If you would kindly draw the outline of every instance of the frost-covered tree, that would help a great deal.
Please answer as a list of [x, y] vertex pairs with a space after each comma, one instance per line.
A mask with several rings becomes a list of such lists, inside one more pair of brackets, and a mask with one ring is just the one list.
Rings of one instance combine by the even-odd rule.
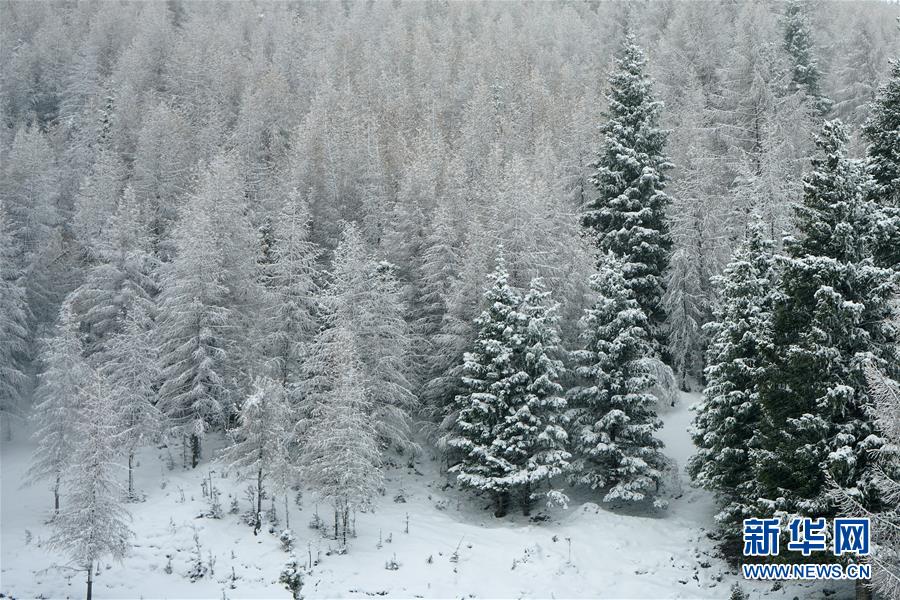
[[30, 333], [29, 328], [29, 311], [24, 288], [19, 284], [20, 272], [15, 265], [15, 240], [11, 234], [3, 204], [0, 200], [0, 417], [3, 421], [4, 435], [7, 440], [11, 439], [12, 433], [11, 420], [23, 417], [24, 400], [29, 384]]
[[[176, 256], [164, 272], [160, 308], [160, 371], [159, 408], [179, 434], [189, 438], [192, 466], [196, 467], [201, 455], [201, 439], [209, 426], [222, 425], [231, 416], [233, 391], [229, 383], [237, 365], [242, 329], [237, 286], [253, 287], [253, 250], [240, 244], [246, 228], [240, 214], [241, 185], [233, 166], [227, 157], [218, 157], [203, 175], [198, 192], [185, 209], [175, 229]], [[244, 269], [235, 268], [235, 261], [242, 262]]]
[[[651, 352], [646, 316], [628, 286], [622, 271], [623, 263], [610, 253], [601, 258], [598, 273], [592, 276], [591, 284], [598, 296], [596, 302], [583, 316], [585, 348], [572, 354], [578, 365], [576, 372], [586, 383], [571, 390], [571, 446], [577, 458], [575, 462], [575, 480], [593, 488], [608, 488], [603, 498], [605, 502], [621, 501], [634, 502], [653, 498], [663, 474], [665, 459], [659, 449], [664, 445], [654, 434], [662, 425], [656, 414], [656, 398], [649, 392], [654, 382], [647, 359]], [[655, 500], [657, 506], [665, 506], [663, 501]]]
[[864, 409], [866, 401], [863, 368], [868, 361], [893, 371], [899, 363], [896, 328], [888, 323], [894, 309], [890, 301], [897, 284], [897, 273], [875, 264], [872, 254], [873, 205], [864, 198], [864, 175], [861, 163], [845, 156], [846, 134], [840, 122], [826, 122], [817, 143], [820, 152], [812, 161], [813, 170], [804, 179], [805, 194], [794, 219], [798, 235], [785, 241], [789, 255], [782, 260], [780, 283], [772, 302], [771, 343], [765, 352], [765, 372], [758, 382], [763, 415], [759, 429], [759, 442], [751, 453], [759, 487], [760, 511], [782, 511], [816, 517], [834, 515], [835, 506], [825, 482], [829, 476], [852, 497], [864, 505], [878, 501], [878, 491], [868, 471], [872, 452], [884, 443]]
[[458, 411], [448, 445], [460, 455], [460, 460], [449, 469], [463, 486], [490, 494], [496, 506], [496, 516], [504, 516], [507, 511], [511, 484], [506, 478], [509, 473], [509, 463], [502, 455], [505, 449], [496, 443], [497, 435], [519, 399], [524, 398], [529, 377], [521, 370], [515, 355], [521, 352], [524, 315], [518, 311], [522, 299], [510, 285], [504, 259], [501, 254], [489, 279], [492, 283], [484, 295], [483, 304], [486, 308], [475, 321], [478, 332], [473, 351], [466, 353], [463, 374], [464, 392], [455, 399]]
[[863, 133], [868, 143], [866, 158], [867, 171], [872, 181], [870, 192], [871, 200], [878, 205], [881, 214], [876, 225], [878, 250], [876, 252], [879, 262], [900, 269], [900, 60], [896, 60], [891, 63], [891, 76], [880, 89], [877, 97], [871, 106], [871, 113], [863, 128]]
[[118, 452], [117, 443], [120, 432], [113, 392], [96, 371], [91, 370], [77, 393], [78, 399], [71, 426], [75, 439], [70, 466], [65, 478], [66, 505], [62, 508], [54, 522], [54, 533], [50, 540], [51, 547], [65, 551], [81, 569], [87, 572], [87, 599], [92, 597], [93, 573], [98, 561], [107, 556], [117, 560], [124, 558], [133, 535], [129, 526], [130, 516], [122, 504], [122, 489], [116, 478]]
[[289, 441], [293, 421], [290, 408], [283, 388], [279, 383], [269, 379], [259, 378], [254, 383], [252, 392], [241, 406], [237, 427], [230, 432], [235, 442], [223, 452], [222, 459], [230, 470], [234, 470], [240, 478], [254, 480], [256, 487], [256, 504], [254, 531], [255, 536], [262, 526], [263, 511], [264, 483], [267, 478], [272, 478], [275, 485], [281, 487], [281, 493], [287, 493], [284, 486], [285, 476], [292, 468]]
[[670, 200], [664, 191], [666, 184], [666, 171], [672, 167], [664, 153], [666, 134], [658, 125], [661, 103], [653, 99], [651, 88], [652, 83], [645, 71], [646, 60], [633, 35], [627, 34], [614, 70], [608, 79], [609, 86], [607, 120], [601, 127], [603, 137], [592, 181], [597, 191], [596, 197], [585, 205], [582, 222], [592, 233], [601, 252], [611, 252], [622, 261], [625, 280], [636, 301], [647, 316], [653, 338], [662, 342], [664, 315], [661, 299], [663, 292], [663, 274], [668, 264], [671, 241], [665, 212]]
[[365, 389], [364, 365], [359, 357], [353, 333], [342, 327], [337, 327], [330, 344], [323, 350], [327, 353], [319, 358], [333, 374], [334, 380], [329, 388], [312, 395], [304, 425], [301, 466], [303, 476], [316, 493], [331, 504], [334, 509], [334, 536], [346, 545], [352, 511], [369, 506], [382, 482], [382, 461], [378, 430], [371, 416], [374, 406]]
[[309, 370], [319, 382], [313, 384], [325, 388], [331, 384], [322, 382], [328, 378], [333, 381], [337, 374], [329, 372], [316, 364], [316, 355], [327, 355], [326, 347], [337, 342], [336, 335], [348, 332], [352, 336], [362, 367], [363, 385], [374, 412], [372, 417], [383, 441], [403, 447], [412, 447], [409, 425], [409, 411], [416, 404], [408, 377], [409, 334], [407, 325], [403, 319], [404, 311], [400, 287], [390, 264], [378, 261], [367, 247], [356, 225], [347, 224], [335, 253], [329, 280], [320, 298], [324, 324], [309, 355]]
[[784, 44], [785, 49], [792, 59], [792, 82], [794, 89], [802, 90], [810, 99], [813, 108], [822, 116], [830, 110], [831, 101], [823, 95], [821, 87], [822, 75], [818, 67], [816, 53], [811, 34], [809, 20], [803, 0], [790, 0], [787, 4], [785, 17]]
[[134, 487], [134, 462], [136, 451], [144, 445], [153, 442], [166, 425], [156, 405], [159, 361], [155, 322], [145, 306], [138, 304], [131, 308], [122, 321], [118, 332], [107, 340], [105, 349], [99, 353], [100, 374], [106, 379], [109, 391], [113, 396], [121, 449], [127, 457], [128, 480], [127, 493], [130, 499], [140, 498]]
[[308, 212], [303, 201], [295, 195], [288, 199], [280, 213], [271, 225], [271, 259], [263, 274], [266, 284], [264, 288], [269, 304], [263, 319], [264, 347], [262, 351], [265, 358], [272, 362], [272, 375], [286, 387], [296, 385], [302, 366], [302, 361], [316, 331], [316, 304], [320, 292], [318, 280], [319, 272], [316, 264], [320, 251], [308, 238]]
[[693, 423], [692, 436], [699, 451], [688, 463], [688, 471], [697, 484], [715, 493], [723, 509], [716, 517], [730, 541], [739, 537], [742, 519], [752, 517], [756, 495], [755, 476], [750, 458], [750, 452], [761, 417], [758, 383], [764, 375], [763, 354], [768, 346], [771, 311], [770, 292], [775, 283], [773, 244], [763, 236], [762, 223], [755, 223], [749, 229], [747, 239], [736, 251], [718, 282], [721, 288], [713, 319], [706, 327], [710, 340], [707, 352], [706, 386]]
[[110, 216], [115, 212], [124, 188], [125, 167], [118, 154], [104, 143], [94, 163], [91, 171], [82, 182], [75, 200], [72, 228], [85, 255], [92, 258], [97, 251], [95, 247], [107, 226]]
[[34, 439], [39, 443], [26, 479], [28, 483], [50, 480], [54, 497], [54, 512], [59, 513], [62, 482], [72, 465], [73, 455], [79, 443], [76, 427], [81, 400], [80, 391], [90, 380], [91, 370], [83, 357], [83, 349], [70, 305], [66, 302], [60, 310], [56, 334], [45, 341], [41, 357], [43, 368], [36, 393], [38, 401], [34, 413], [36, 425]]
[[93, 353], [104, 348], [108, 338], [116, 333], [124, 322], [129, 312], [137, 308], [152, 314], [154, 298], [158, 290], [156, 275], [157, 262], [153, 256], [149, 232], [143, 220], [140, 208], [131, 188], [127, 188], [119, 201], [115, 212], [105, 215], [104, 228], [91, 235], [91, 249], [94, 259], [94, 264], [87, 273], [85, 280], [73, 293], [73, 305], [82, 330], [86, 336], [85, 341], [87, 352]]

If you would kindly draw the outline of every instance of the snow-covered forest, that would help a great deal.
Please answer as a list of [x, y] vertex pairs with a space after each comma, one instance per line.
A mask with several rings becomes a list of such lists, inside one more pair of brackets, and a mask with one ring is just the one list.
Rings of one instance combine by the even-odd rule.
[[[900, 4], [880, 1], [387, 2], [1, 1], [0, 18], [0, 417], [2, 421], [2, 597], [197, 598], [349, 597], [900, 598], [900, 52]], [[871, 582], [752, 582], [739, 577], [743, 519], [868, 516], [873, 524]]]

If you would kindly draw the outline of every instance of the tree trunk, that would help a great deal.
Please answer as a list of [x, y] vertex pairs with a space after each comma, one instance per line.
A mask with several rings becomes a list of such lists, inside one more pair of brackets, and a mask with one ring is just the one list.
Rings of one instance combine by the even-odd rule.
[[290, 529], [289, 519], [288, 500], [288, 492], [285, 488], [284, 498], [285, 520], [285, 528]]
[[87, 587], [86, 600], [92, 600], [93, 571], [93, 562], [91, 561], [88, 566]]
[[261, 528], [262, 499], [263, 485], [263, 472], [260, 467], [257, 474], [257, 500], [256, 521], [255, 532], [258, 532]]
[[867, 584], [869, 583], [868, 580], [861, 580], [857, 579], [855, 583], [855, 600], [872, 600], [873, 597], [871, 589]]
[[201, 456], [201, 441], [199, 435], [193, 433], [190, 438], [191, 446], [191, 464], [192, 468], [196, 468], [199, 463]]
[[129, 498], [133, 498], [134, 494], [133, 477], [133, 466], [134, 452], [130, 450], [128, 457], [128, 494]]
[[495, 517], [500, 518], [506, 515], [508, 510], [509, 496], [508, 492], [499, 492], [496, 497], [496, 502], [497, 508], [495, 512]]
[[523, 488], [521, 493], [520, 501], [524, 517], [530, 516], [531, 506], [532, 501], [531, 496], [531, 489], [530, 485], [526, 483]]
[[60, 493], [59, 495], [61, 478], [59, 474], [58, 476], [57, 474], [55, 484], [53, 489], [54, 497], [54, 512], [57, 516], [59, 512], [60, 502]]
[[334, 507], [334, 539], [337, 540], [339, 539], [339, 511], [338, 507]]

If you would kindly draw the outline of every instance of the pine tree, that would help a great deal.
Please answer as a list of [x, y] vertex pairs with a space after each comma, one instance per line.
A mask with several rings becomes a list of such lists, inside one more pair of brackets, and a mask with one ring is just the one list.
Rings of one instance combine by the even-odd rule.
[[156, 406], [159, 362], [155, 322], [145, 306], [138, 304], [131, 308], [121, 323], [119, 331], [108, 340], [107, 347], [99, 355], [100, 373], [106, 380], [110, 391], [115, 397], [116, 414], [119, 420], [117, 426], [120, 432], [121, 448], [127, 456], [128, 474], [127, 495], [132, 500], [140, 498], [134, 487], [134, 460], [136, 452], [140, 447], [155, 440], [157, 436], [164, 428], [163, 418]]
[[67, 504], [59, 513], [54, 523], [55, 532], [50, 541], [51, 547], [66, 551], [87, 573], [87, 599], [92, 598], [93, 571], [99, 560], [107, 555], [119, 561], [125, 556], [133, 533], [128, 524], [130, 516], [122, 505], [122, 490], [115, 477], [117, 453], [118, 419], [112, 393], [101, 376], [94, 371], [90, 371], [78, 393], [79, 397], [71, 426], [75, 437], [70, 469], [65, 478]]
[[487, 307], [475, 321], [478, 332], [473, 351], [465, 355], [463, 382], [466, 391], [456, 397], [457, 415], [448, 445], [461, 455], [461, 460], [450, 469], [463, 486], [490, 494], [496, 503], [496, 516], [505, 516], [509, 502], [510, 482], [505, 478], [509, 473], [509, 463], [502, 455], [504, 449], [495, 444], [497, 432], [504, 422], [516, 400], [525, 396], [528, 383], [528, 376], [521, 371], [514, 357], [522, 345], [521, 333], [525, 318], [518, 310], [522, 298], [510, 286], [504, 260], [501, 253], [494, 270], [488, 277], [493, 282], [484, 295], [483, 304]]
[[80, 406], [80, 390], [91, 378], [90, 368], [83, 357], [83, 347], [79, 338], [76, 323], [73, 318], [71, 306], [66, 302], [60, 310], [56, 335], [46, 340], [41, 359], [44, 369], [40, 376], [36, 395], [39, 401], [35, 408], [34, 416], [36, 423], [34, 439], [39, 443], [26, 479], [30, 483], [46, 480], [51, 482], [54, 499], [54, 514], [59, 512], [62, 481], [72, 464], [74, 452], [78, 443], [76, 428]]
[[[242, 478], [253, 479], [256, 485], [256, 507], [254, 535], [258, 533], [262, 525], [262, 502], [264, 495], [264, 481], [273, 474], [282, 474], [291, 467], [288, 445], [291, 426], [293, 421], [290, 408], [281, 385], [269, 379], [260, 378], [255, 381], [251, 395], [245, 400], [241, 408], [237, 427], [230, 432], [236, 442], [225, 451], [221, 459]], [[282, 481], [276, 480], [276, 486]]]
[[668, 264], [671, 241], [665, 211], [671, 201], [664, 191], [666, 183], [665, 171], [673, 167], [663, 153], [667, 134], [658, 127], [661, 103], [652, 99], [650, 78], [645, 74], [646, 59], [630, 33], [625, 39], [615, 70], [608, 78], [608, 120], [600, 127], [604, 137], [595, 166], [597, 170], [591, 179], [599, 194], [585, 206], [581, 223], [592, 231], [598, 248], [604, 253], [611, 252], [623, 262], [625, 280], [635, 299], [648, 317], [653, 338], [661, 342], [663, 337], [662, 326], [665, 318], [661, 302], [663, 291], [663, 274]]
[[794, 90], [802, 90], [810, 99], [813, 108], [821, 115], [826, 114], [830, 109], [832, 103], [822, 92], [820, 83], [822, 76], [817, 64], [814, 54], [815, 50], [811, 37], [809, 21], [803, 0], [791, 0], [787, 3], [784, 38], [784, 46], [793, 61], [792, 80]]
[[750, 459], [750, 452], [761, 417], [758, 384], [764, 373], [763, 354], [768, 346], [771, 311], [770, 289], [775, 285], [773, 243], [764, 238], [761, 222], [751, 225], [744, 243], [735, 253], [718, 282], [721, 288], [719, 301], [714, 310], [714, 320], [705, 327], [711, 341], [707, 351], [706, 386], [693, 425], [692, 436], [699, 452], [688, 463], [688, 470], [695, 483], [715, 493], [723, 509], [716, 517], [728, 539], [733, 541], [739, 537], [742, 519], [752, 517], [756, 495], [755, 477]]
[[784, 258], [781, 279], [773, 303], [771, 346], [765, 351], [765, 372], [758, 382], [763, 411], [759, 445], [751, 453], [760, 490], [760, 509], [814, 517], [834, 515], [834, 502], [825, 481], [828, 476], [862, 504], [877, 502], [878, 492], [867, 472], [871, 455], [882, 443], [870, 418], [864, 413], [865, 387], [862, 369], [867, 360], [892, 370], [899, 363], [896, 329], [886, 323], [892, 315], [891, 296], [897, 284], [897, 274], [873, 263], [872, 252], [873, 206], [863, 198], [864, 175], [860, 163], [845, 156], [847, 137], [840, 122], [826, 122], [817, 143], [820, 155], [813, 159], [813, 171], [804, 178], [805, 195], [794, 217], [798, 236], [785, 241], [789, 256]]
[[28, 372], [30, 353], [29, 311], [24, 288], [19, 284], [20, 273], [16, 271], [14, 259], [16, 252], [14, 247], [15, 241], [11, 234], [6, 218], [2, 201], [0, 201], [0, 417], [3, 421], [5, 431], [4, 435], [7, 440], [11, 439], [12, 433], [11, 420], [23, 417], [24, 401], [30, 378]]
[[[544, 495], [551, 504], [565, 505], [568, 498], [561, 492], [550, 488], [552, 478], [568, 471], [570, 455], [566, 448], [568, 440], [563, 416], [567, 407], [560, 381], [565, 375], [564, 365], [558, 357], [560, 353], [556, 311], [558, 306], [550, 301], [550, 293], [544, 290], [540, 279], [534, 279], [518, 310], [521, 316], [514, 360], [518, 369], [527, 379], [523, 395], [509, 399], [510, 406], [497, 428], [492, 446], [505, 463], [503, 482], [512, 496], [517, 498], [526, 516], [530, 513], [531, 502]], [[542, 484], [551, 489], [545, 492], [538, 491]]]
[[877, 246], [876, 257], [880, 264], [900, 269], [900, 60], [894, 60], [891, 64], [891, 76], [881, 88], [877, 97], [871, 106], [871, 113], [863, 128], [863, 133], [869, 144], [867, 148], [867, 170], [873, 182], [870, 189], [871, 200], [878, 206], [880, 213], [876, 225]]
[[[656, 400], [649, 390], [655, 382], [646, 359], [650, 354], [650, 341], [647, 331], [647, 318], [629, 289], [622, 271], [623, 264], [610, 253], [601, 260], [599, 272], [592, 277], [591, 284], [598, 296], [596, 303], [585, 314], [583, 322], [586, 348], [573, 354], [578, 365], [576, 372], [587, 384], [572, 390], [572, 446], [578, 458], [575, 463], [577, 481], [593, 488], [609, 488], [603, 498], [605, 502], [620, 501], [634, 502], [652, 498], [657, 490], [666, 461], [660, 450], [663, 443], [653, 435], [662, 425], [656, 414]], [[665, 503], [658, 499], [655, 504], [662, 507]]]
[[381, 453], [376, 426], [371, 417], [374, 407], [364, 388], [364, 367], [357, 353], [354, 334], [338, 325], [320, 360], [334, 379], [330, 387], [312, 394], [303, 430], [305, 434], [302, 449], [302, 473], [313, 489], [334, 508], [334, 536], [346, 546], [351, 511], [369, 506], [382, 482]]

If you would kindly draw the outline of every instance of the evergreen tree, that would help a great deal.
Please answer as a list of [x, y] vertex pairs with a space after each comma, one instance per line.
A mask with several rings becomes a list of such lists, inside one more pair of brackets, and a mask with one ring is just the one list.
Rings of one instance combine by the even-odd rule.
[[603, 253], [610, 252], [622, 260], [625, 282], [647, 317], [653, 338], [662, 343], [664, 315], [661, 299], [663, 292], [662, 276], [668, 264], [671, 241], [665, 211], [671, 201], [664, 191], [666, 183], [665, 171], [672, 167], [664, 153], [666, 134], [658, 125], [661, 103], [652, 99], [650, 78], [645, 73], [646, 61], [642, 50], [637, 46], [633, 35], [629, 34], [625, 39], [616, 67], [608, 79], [609, 84], [607, 121], [600, 127], [604, 136], [592, 181], [597, 190], [597, 197], [586, 204], [582, 218], [583, 225], [592, 230], [597, 246]]
[[153, 441], [164, 427], [163, 419], [156, 405], [159, 360], [155, 324], [145, 306], [138, 304], [131, 308], [121, 323], [119, 331], [108, 340], [107, 347], [99, 354], [100, 373], [107, 381], [110, 391], [115, 397], [116, 414], [119, 420], [117, 424], [120, 433], [121, 449], [127, 457], [128, 473], [127, 495], [132, 500], [140, 498], [134, 487], [134, 460], [136, 451], [142, 446]]
[[69, 303], [65, 303], [61, 308], [55, 336], [46, 340], [41, 359], [44, 369], [40, 376], [36, 395], [38, 399], [34, 414], [37, 426], [34, 435], [38, 445], [26, 479], [30, 483], [46, 480], [51, 482], [54, 499], [55, 514], [59, 512], [62, 481], [72, 464], [74, 452], [79, 442], [75, 428], [80, 407], [80, 391], [90, 379], [90, 368], [83, 357], [83, 349]]
[[552, 478], [568, 471], [570, 455], [566, 448], [568, 439], [563, 416], [567, 406], [560, 381], [565, 375], [564, 365], [558, 357], [560, 353], [556, 311], [558, 305], [550, 301], [550, 293], [544, 290], [540, 279], [535, 279], [518, 309], [521, 319], [514, 359], [520, 374], [524, 374], [527, 380], [523, 396], [509, 398], [510, 405], [497, 429], [492, 446], [505, 463], [503, 480], [512, 495], [518, 499], [525, 515], [529, 515], [532, 501], [546, 494], [549, 503], [565, 505], [567, 500], [564, 494], [551, 488], [548, 492], [538, 492], [541, 485], [550, 487]]
[[[631, 502], [652, 498], [657, 490], [666, 460], [659, 450], [664, 444], [653, 435], [662, 425], [656, 414], [656, 399], [649, 391], [654, 382], [647, 359], [650, 354], [650, 341], [647, 331], [647, 318], [628, 286], [622, 270], [623, 264], [610, 253], [601, 260], [599, 272], [592, 277], [591, 284], [598, 296], [596, 303], [586, 313], [583, 319], [586, 348], [573, 354], [579, 365], [575, 371], [587, 384], [572, 390], [572, 446], [578, 458], [575, 464], [577, 481], [593, 488], [609, 488], [604, 497], [605, 502], [621, 500]], [[656, 499], [655, 505], [662, 507], [664, 502]]]
[[826, 122], [817, 141], [820, 153], [813, 161], [813, 171], [803, 179], [805, 191], [802, 205], [797, 208], [795, 222], [798, 235], [785, 241], [788, 250], [772, 309], [772, 341], [765, 353], [765, 371], [758, 383], [763, 412], [758, 444], [751, 453], [760, 490], [760, 509], [814, 517], [834, 515], [834, 501], [825, 480], [830, 477], [863, 505], [878, 501], [878, 493], [868, 472], [872, 452], [884, 443], [864, 409], [866, 401], [863, 366], [872, 359], [877, 366], [894, 370], [899, 363], [896, 329], [887, 323], [892, 314], [891, 297], [897, 285], [897, 274], [874, 264], [872, 253], [873, 206], [864, 199], [864, 173], [859, 162], [845, 157], [846, 135], [840, 122]]
[[900, 269], [900, 59], [891, 62], [891, 76], [881, 88], [877, 97], [871, 106], [871, 113], [863, 128], [863, 134], [868, 142], [867, 153], [867, 170], [873, 182], [870, 190], [871, 199], [878, 207], [880, 211], [876, 225], [877, 247], [876, 256], [880, 264]]
[[87, 599], [92, 597], [93, 572], [99, 560], [107, 555], [120, 561], [127, 551], [133, 533], [129, 527], [130, 516], [122, 505], [122, 490], [115, 477], [118, 438], [121, 433], [118, 428], [118, 419], [112, 393], [100, 375], [91, 370], [77, 393], [79, 397], [71, 426], [76, 440], [71, 458], [71, 468], [65, 479], [67, 503], [54, 522], [55, 533], [50, 540], [51, 547], [66, 551], [81, 568], [87, 572]]
[[719, 281], [721, 288], [719, 301], [714, 311], [714, 320], [705, 327], [711, 341], [707, 351], [706, 386], [693, 425], [692, 436], [699, 452], [688, 463], [688, 470], [695, 483], [715, 493], [723, 509], [716, 517], [730, 542], [739, 537], [742, 519], [752, 517], [756, 495], [755, 479], [750, 458], [750, 452], [761, 417], [758, 384], [764, 373], [763, 355], [769, 343], [769, 323], [771, 316], [770, 290], [775, 283], [773, 251], [772, 243], [764, 237], [761, 223], [752, 224], [745, 242], [735, 253]]
[[15, 267], [15, 241], [11, 234], [6, 218], [2, 201], [0, 201], [0, 417], [3, 421], [5, 431], [4, 435], [7, 440], [11, 439], [12, 433], [11, 420], [22, 417], [24, 407], [24, 399], [29, 383], [28, 371], [30, 354], [29, 313], [25, 291], [19, 282], [20, 274]]
[[288, 437], [292, 421], [290, 408], [280, 383], [267, 379], [256, 379], [252, 393], [244, 402], [241, 408], [237, 427], [230, 431], [236, 442], [225, 451], [222, 458], [227, 464], [229, 469], [234, 469], [241, 478], [254, 479], [256, 487], [256, 503], [254, 535], [258, 533], [262, 525], [264, 486], [265, 479], [273, 474], [281, 474], [290, 469], [289, 442]]
[[493, 283], [484, 294], [483, 304], [487, 307], [475, 321], [478, 332], [473, 351], [465, 355], [463, 382], [466, 391], [455, 398], [458, 412], [448, 446], [461, 454], [461, 460], [450, 469], [463, 486], [490, 494], [495, 502], [497, 516], [505, 516], [509, 499], [510, 483], [507, 479], [509, 464], [502, 455], [504, 449], [495, 444], [498, 430], [505, 421], [517, 399], [525, 396], [529, 377], [519, 369], [515, 356], [522, 344], [521, 334], [525, 318], [518, 310], [522, 298], [509, 285], [505, 262], [501, 255], [493, 272], [489, 278]]
[[792, 59], [792, 87], [796, 90], [802, 90], [810, 99], [813, 107], [821, 116], [830, 111], [831, 101], [823, 95], [821, 88], [821, 74], [814, 55], [815, 51], [811, 37], [809, 21], [803, 0], [788, 0], [786, 11], [784, 39], [784, 45], [785, 49]]

